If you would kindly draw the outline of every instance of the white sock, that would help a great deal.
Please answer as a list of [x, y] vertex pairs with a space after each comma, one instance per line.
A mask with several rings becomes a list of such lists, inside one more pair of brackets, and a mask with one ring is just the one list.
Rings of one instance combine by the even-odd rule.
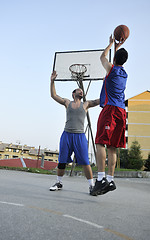
[[93, 177], [92, 179], [88, 179], [89, 185], [90, 186], [94, 186], [94, 182]]
[[62, 184], [62, 178], [64, 177], [61, 176], [57, 176], [57, 182], [61, 182]]
[[98, 172], [98, 181], [100, 181], [104, 178], [102, 177], [105, 177], [105, 172]]
[[107, 178], [108, 182], [114, 181], [114, 176], [108, 175], [107, 174]]

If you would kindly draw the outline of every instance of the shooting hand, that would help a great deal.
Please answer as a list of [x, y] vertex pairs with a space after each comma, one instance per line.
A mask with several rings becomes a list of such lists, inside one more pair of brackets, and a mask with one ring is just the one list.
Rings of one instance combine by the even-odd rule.
[[117, 51], [120, 46], [124, 43], [126, 39], [120, 38], [119, 42], [118, 43], [115, 39], [115, 50]]
[[116, 38], [112, 37], [112, 33], [109, 39], [109, 44], [111, 44], [116, 40], [114, 39]]

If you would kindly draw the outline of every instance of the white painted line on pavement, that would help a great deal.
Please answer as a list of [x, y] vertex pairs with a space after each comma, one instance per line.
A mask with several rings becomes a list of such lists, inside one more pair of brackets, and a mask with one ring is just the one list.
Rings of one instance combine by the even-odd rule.
[[[60, 213], [62, 212], [57, 212], [53, 210], [42, 208], [35, 207], [33, 206], [29, 206], [29, 208], [33, 208], [44, 211], [44, 212], [48, 212], [61, 215], [64, 217], [72, 219], [77, 221], [80, 222], [90, 225], [97, 228], [102, 229], [105, 231], [110, 232], [126, 240], [133, 240], [133, 239], [119, 232], [117, 232], [113, 230], [106, 228], [105, 228], [102, 226], [89, 221], [88, 221], [78, 218], [72, 216], [70, 215]], [[23, 207], [26, 205], [22, 204], [8, 202], [0, 201], [0, 204], [4, 204], [16, 206]]]
[[6, 202], [0, 201], [0, 204], [4, 204], [18, 206], [23, 207], [25, 205], [16, 203]]
[[104, 229], [104, 231], [113, 233], [114, 234], [120, 237], [121, 238], [125, 239], [126, 240], [133, 240], [133, 239], [119, 232], [106, 228], [103, 227], [103, 226], [93, 223], [89, 221], [84, 220], [79, 218], [74, 217], [70, 215], [62, 215], [65, 217], [73, 219], [80, 222], [85, 223], [100, 229]]
[[62, 216], [67, 217], [75, 220], [81, 222], [91, 225], [97, 228], [102, 228], [100, 229], [104, 228], [104, 227], [97, 224], [93, 223], [89, 221], [84, 220], [79, 218], [74, 217], [70, 215], [64, 215]]

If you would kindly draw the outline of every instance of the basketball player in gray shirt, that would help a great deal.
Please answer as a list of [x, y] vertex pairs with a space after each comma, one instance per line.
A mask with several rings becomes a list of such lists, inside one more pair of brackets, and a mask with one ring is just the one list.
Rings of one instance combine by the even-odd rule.
[[59, 154], [57, 173], [57, 182], [49, 189], [50, 191], [61, 190], [63, 186], [62, 181], [63, 176], [65, 172], [65, 168], [67, 163], [71, 163], [72, 161], [71, 156], [74, 151], [77, 164], [83, 166], [84, 172], [87, 179], [89, 183], [89, 191], [91, 191], [94, 185], [92, 171], [91, 167], [89, 163], [88, 152], [88, 143], [84, 131], [84, 123], [87, 112], [89, 108], [99, 105], [101, 99], [92, 100], [90, 101], [80, 102], [83, 97], [83, 92], [81, 88], [75, 89], [72, 93], [73, 101], [68, 100], [70, 99], [63, 98], [57, 95], [56, 92], [54, 81], [57, 76], [56, 70], [51, 74], [51, 83], [50, 87], [51, 97], [56, 101], [61, 104], [65, 106], [66, 110], [66, 118], [67, 116], [65, 127], [60, 139]]

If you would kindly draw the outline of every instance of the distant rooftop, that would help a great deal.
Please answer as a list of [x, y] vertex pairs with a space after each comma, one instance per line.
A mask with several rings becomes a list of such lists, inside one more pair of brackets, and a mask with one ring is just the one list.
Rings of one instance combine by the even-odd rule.
[[[3, 143], [1, 140], [0, 143], [0, 151], [5, 151], [6, 148], [11, 149], [16, 149], [29, 151], [29, 154], [34, 155], [38, 155], [38, 153], [39, 149], [32, 146], [23, 145], [10, 143]], [[45, 148], [44, 149], [40, 149], [40, 154], [49, 153], [53, 153], [57, 154], [60, 153], [56, 150], [57, 151], [52, 150], [49, 150]]]

